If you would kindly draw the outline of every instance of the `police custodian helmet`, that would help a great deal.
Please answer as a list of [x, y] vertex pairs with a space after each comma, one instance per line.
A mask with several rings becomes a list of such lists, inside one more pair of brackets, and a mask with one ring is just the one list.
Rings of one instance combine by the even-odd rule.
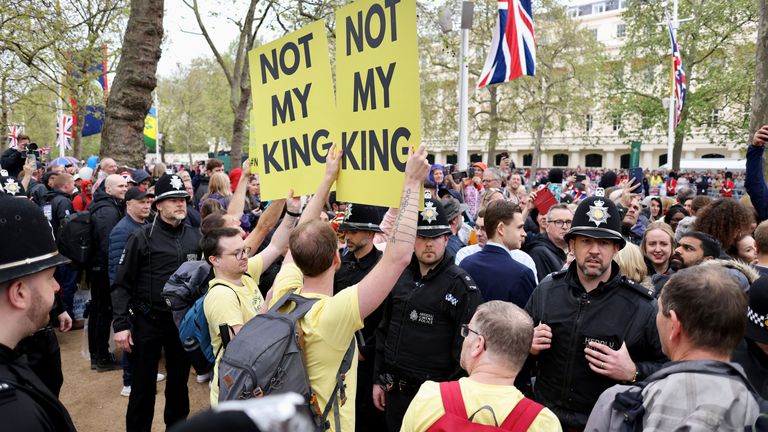
[[163, 174], [157, 181], [155, 187], [155, 199], [151, 205], [154, 210], [157, 203], [163, 200], [173, 198], [189, 198], [189, 194], [188, 194], [181, 178], [175, 174]]
[[421, 237], [433, 238], [452, 233], [450, 227], [446, 212], [440, 201], [434, 200], [430, 198], [424, 198], [424, 209], [420, 211], [418, 216], [417, 235]]
[[574, 214], [572, 226], [565, 236], [565, 240], [568, 241], [575, 236], [578, 235], [599, 239], [609, 239], [619, 244], [623, 248], [627, 241], [621, 236], [621, 229], [622, 219], [616, 206], [613, 202], [603, 196], [596, 195], [583, 200], [578, 206]]
[[343, 220], [339, 226], [338, 231], [369, 231], [381, 233], [382, 231], [379, 226], [380, 216], [375, 206], [348, 203], [347, 205]]
[[70, 260], [59, 253], [56, 246], [52, 229], [50, 224], [38, 206], [26, 199], [13, 199], [9, 197], [0, 197], [0, 236], [7, 246], [0, 249], [0, 283], [17, 279], [24, 276], [31, 275], [58, 265], [70, 262]]

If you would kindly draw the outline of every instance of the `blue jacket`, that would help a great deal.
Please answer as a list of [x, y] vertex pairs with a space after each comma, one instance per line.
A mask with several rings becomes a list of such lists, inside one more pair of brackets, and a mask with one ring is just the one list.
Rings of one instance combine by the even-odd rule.
[[116, 277], [116, 270], [125, 245], [129, 237], [144, 224], [141, 224], [132, 219], [129, 215], [125, 215], [113, 228], [109, 235], [108, 266], [108, 274], [111, 285]]
[[475, 281], [485, 301], [498, 300], [511, 302], [523, 309], [536, 286], [534, 274], [528, 267], [514, 260], [506, 249], [490, 244], [484, 247], [481, 251], [468, 257], [461, 261], [460, 267], [467, 271]]
[[764, 147], [757, 147], [750, 145], [747, 150], [746, 158], [747, 160], [746, 165], [745, 188], [758, 215], [758, 223], [764, 220], [768, 219], [768, 187], [766, 184], [763, 173], [763, 157]]

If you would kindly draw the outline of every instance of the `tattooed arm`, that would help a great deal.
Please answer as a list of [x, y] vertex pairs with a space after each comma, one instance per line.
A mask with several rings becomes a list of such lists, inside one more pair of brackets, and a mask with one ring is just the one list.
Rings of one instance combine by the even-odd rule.
[[341, 157], [341, 152], [337, 153], [335, 143], [329, 150], [326, 159], [326, 167], [324, 177], [315, 194], [310, 200], [305, 208], [299, 221], [299, 224], [305, 223], [312, 220], [318, 220], [324, 204], [326, 203], [331, 187], [337, 178], [339, 170]]
[[421, 188], [430, 168], [426, 158], [427, 154], [425, 147], [421, 145], [416, 152], [410, 151], [405, 171], [406, 176], [400, 203], [400, 208], [391, 230], [386, 249], [380, 261], [359, 284], [358, 300], [361, 317], [365, 318], [377, 308], [387, 296], [411, 259], [416, 235], [418, 206], [420, 201], [419, 196]]

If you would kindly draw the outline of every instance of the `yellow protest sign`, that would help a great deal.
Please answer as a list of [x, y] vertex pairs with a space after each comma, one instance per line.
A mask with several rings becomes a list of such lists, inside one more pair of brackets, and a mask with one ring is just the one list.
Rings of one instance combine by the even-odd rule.
[[337, 10], [336, 78], [338, 125], [337, 143], [343, 154], [341, 173], [337, 185], [338, 200], [398, 208], [403, 181], [408, 149], [418, 147], [421, 142], [420, 119], [420, 103], [415, 0], [360, 0]]
[[264, 200], [284, 198], [292, 187], [296, 195], [314, 193], [325, 170], [325, 156], [335, 137], [335, 108], [328, 45], [323, 22], [318, 21], [272, 42], [249, 51], [249, 61], [253, 102], [252, 123], [253, 137], [251, 141], [250, 158], [256, 160], [261, 178], [261, 196]]

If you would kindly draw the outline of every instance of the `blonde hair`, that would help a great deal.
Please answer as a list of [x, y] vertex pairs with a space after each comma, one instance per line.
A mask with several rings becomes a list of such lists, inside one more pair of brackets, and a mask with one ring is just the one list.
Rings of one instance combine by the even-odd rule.
[[210, 178], [208, 188], [208, 192], [204, 196], [201, 201], [208, 197], [211, 193], [217, 193], [223, 197], [227, 197], [232, 195], [230, 182], [229, 177], [225, 174], [220, 172], [213, 174]]
[[638, 246], [628, 242], [625, 247], [620, 250], [614, 257], [614, 261], [619, 265], [621, 273], [629, 279], [637, 283], [642, 283], [646, 278], [648, 271], [640, 249]]
[[643, 256], [647, 257], [646, 251], [647, 239], [647, 235], [650, 231], [655, 230], [660, 230], [667, 234], [670, 238], [670, 242], [673, 254], [676, 247], [675, 233], [673, 231], [670, 225], [662, 220], [658, 220], [653, 222], [647, 226], [645, 231], [640, 245], [640, 249]]

